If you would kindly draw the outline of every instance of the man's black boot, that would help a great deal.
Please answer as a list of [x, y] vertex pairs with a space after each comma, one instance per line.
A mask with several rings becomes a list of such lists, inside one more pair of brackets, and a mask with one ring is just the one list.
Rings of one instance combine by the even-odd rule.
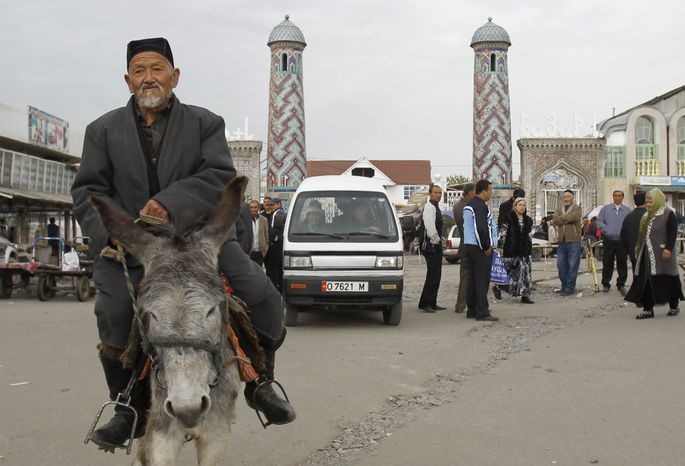
[[[132, 410], [121, 406], [115, 406], [115, 413], [111, 420], [94, 431], [90, 435], [90, 440], [106, 451], [114, 452], [114, 449], [123, 446], [130, 437], [135, 417]], [[116, 400], [119, 393], [124, 391], [131, 377], [132, 371], [124, 368], [121, 362], [117, 359], [113, 359], [100, 356], [101, 361], [112, 401]], [[132, 390], [130, 404], [132, 408], [136, 410], [138, 416], [136, 429], [134, 433], [134, 438], [142, 437], [145, 431], [147, 408], [149, 404], [149, 390], [146, 379], [138, 382]]]
[[279, 425], [287, 424], [295, 420], [296, 414], [292, 406], [288, 400], [281, 397], [274, 389], [275, 354], [276, 350], [280, 347], [285, 337], [285, 328], [280, 339], [276, 342], [270, 341], [263, 337], [260, 340], [266, 356], [266, 369], [265, 373], [261, 374], [259, 381], [247, 383], [245, 388], [244, 393], [248, 406], [263, 413], [269, 423]]

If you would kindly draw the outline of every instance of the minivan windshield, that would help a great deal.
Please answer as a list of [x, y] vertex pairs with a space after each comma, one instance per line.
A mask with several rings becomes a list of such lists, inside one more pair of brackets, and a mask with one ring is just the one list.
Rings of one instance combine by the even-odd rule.
[[310, 191], [300, 193], [291, 207], [292, 211], [290, 219], [288, 238], [290, 242], [395, 242], [399, 239], [394, 212], [385, 193], [377, 192], [331, 191]]

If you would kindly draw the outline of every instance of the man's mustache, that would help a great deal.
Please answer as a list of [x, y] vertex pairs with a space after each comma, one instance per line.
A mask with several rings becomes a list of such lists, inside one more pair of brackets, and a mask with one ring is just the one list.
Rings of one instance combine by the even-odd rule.
[[157, 89], [161, 91], [163, 90], [163, 87], [158, 83], [154, 83], [150, 84], [144, 84], [139, 87], [138, 92], [142, 92], [146, 90], [153, 89]]

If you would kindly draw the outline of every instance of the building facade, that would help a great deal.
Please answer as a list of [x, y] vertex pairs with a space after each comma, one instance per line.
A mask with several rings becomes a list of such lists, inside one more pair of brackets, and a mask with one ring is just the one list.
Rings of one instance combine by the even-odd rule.
[[83, 144], [83, 133], [71, 127], [67, 121], [28, 105], [26, 112], [0, 104], [0, 217], [6, 223], [8, 237], [22, 248], [30, 246], [36, 236], [45, 235], [49, 217], [54, 216], [60, 226], [64, 238], [69, 242], [76, 230], [76, 224], [71, 213], [72, 200], [70, 190], [81, 156]]
[[276, 26], [272, 31], [267, 44], [271, 51], [267, 156], [267, 191], [272, 192], [293, 192], [306, 176], [305, 114], [304, 109], [303, 76], [302, 56], [306, 43], [303, 35], [299, 28], [291, 22], [286, 14], [285, 20]]
[[263, 142], [256, 140], [229, 140], [228, 143], [231, 156], [235, 167], [238, 174], [247, 176], [249, 180], [245, 193], [246, 201], [255, 200], [260, 201], [260, 159]]
[[669, 204], [680, 213], [685, 213], [685, 86], [681, 86], [601, 122], [597, 125], [598, 135], [606, 140], [604, 177], [605, 193], [611, 194], [612, 190], [619, 189], [625, 191], [628, 198], [637, 189], [648, 190], [655, 186], [665, 192]]
[[486, 178], [497, 185], [509, 185], [512, 181], [512, 157], [510, 108], [508, 74], [508, 48], [512, 45], [506, 30], [492, 22], [492, 18], [488, 18], [488, 22], [475, 31], [471, 43], [474, 53], [473, 133], [473, 178], [477, 180]]

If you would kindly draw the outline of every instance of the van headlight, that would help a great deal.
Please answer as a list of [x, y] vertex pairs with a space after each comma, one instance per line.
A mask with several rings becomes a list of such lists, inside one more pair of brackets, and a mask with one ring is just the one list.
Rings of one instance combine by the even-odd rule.
[[298, 256], [284, 255], [284, 259], [283, 266], [285, 268], [295, 268], [297, 269], [312, 268], [311, 256], [307, 255], [308, 256]]
[[377, 256], [375, 264], [375, 268], [386, 269], [403, 269], [403, 255], [398, 255], [396, 256]]

